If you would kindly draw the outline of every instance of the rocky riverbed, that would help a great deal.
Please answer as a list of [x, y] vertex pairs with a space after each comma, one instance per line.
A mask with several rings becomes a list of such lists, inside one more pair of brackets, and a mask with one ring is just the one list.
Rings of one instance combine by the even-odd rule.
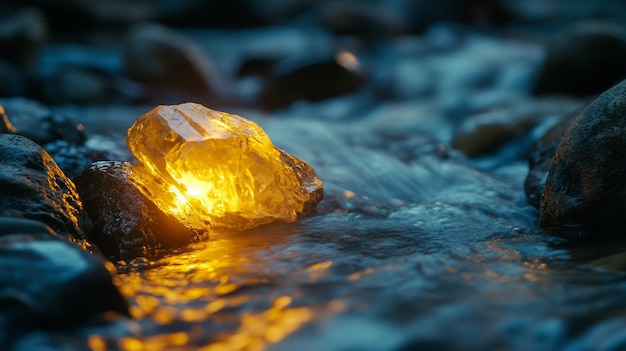
[[[626, 5], [623, 1], [418, 1], [233, 1], [64, 1], [51, 2], [32, 0], [0, 3], [0, 349], [5, 350], [522, 350], [620, 350], [626, 348], [625, 268], [626, 140]], [[136, 161], [126, 145], [127, 131], [138, 117], [159, 106], [191, 102], [242, 116], [259, 124], [277, 147], [310, 164], [323, 184], [325, 196], [313, 213], [291, 223], [273, 223], [241, 231], [214, 228], [202, 236], [165, 214], [125, 180]]]

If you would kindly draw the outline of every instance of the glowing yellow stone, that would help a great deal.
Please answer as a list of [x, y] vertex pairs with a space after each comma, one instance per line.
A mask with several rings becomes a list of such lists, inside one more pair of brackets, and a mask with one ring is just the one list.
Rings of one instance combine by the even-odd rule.
[[127, 146], [140, 163], [134, 167], [131, 180], [145, 196], [153, 201], [160, 209], [177, 217], [190, 228], [203, 230], [213, 226], [243, 230], [275, 221], [295, 221], [299, 215], [312, 213], [323, 196], [323, 186], [313, 169], [305, 162], [275, 147], [265, 132], [255, 123], [239, 116], [212, 110], [194, 102], [170, 106], [159, 106], [138, 118], [128, 131]]

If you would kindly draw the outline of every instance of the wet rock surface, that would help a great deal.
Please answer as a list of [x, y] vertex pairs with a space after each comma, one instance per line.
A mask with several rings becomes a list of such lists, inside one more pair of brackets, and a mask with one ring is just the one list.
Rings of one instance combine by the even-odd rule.
[[199, 234], [188, 229], [175, 218], [163, 212], [151, 201], [144, 197], [129, 179], [132, 175], [132, 166], [129, 162], [111, 161], [100, 161], [92, 164], [81, 173], [73, 179], [88, 214], [93, 224], [93, 229], [89, 236], [90, 240], [97, 245], [105, 256], [115, 259], [124, 259], [128, 260], [137, 257], [156, 257], [163, 254], [168, 249], [179, 248], [196, 240]]
[[1, 191], [0, 212], [3, 217], [14, 217], [38, 220], [46, 224], [60, 234], [65, 236], [73, 241], [89, 246], [85, 239], [85, 227], [90, 224], [84, 216], [82, 203], [74, 185], [59, 168], [53, 159], [38, 145], [23, 136], [4, 134], [0, 134], [0, 183]]
[[572, 123], [565, 133], [558, 146], [546, 180], [540, 211], [540, 220], [543, 227], [567, 232], [583, 230], [606, 232], [623, 232], [626, 197], [626, 157], [623, 151], [626, 146], [626, 80], [597, 97]]

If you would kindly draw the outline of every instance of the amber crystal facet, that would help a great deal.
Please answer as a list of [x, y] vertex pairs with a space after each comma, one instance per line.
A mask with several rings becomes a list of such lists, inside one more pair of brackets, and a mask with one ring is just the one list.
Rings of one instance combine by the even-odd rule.
[[139, 162], [132, 173], [132, 180], [143, 194], [154, 202], [162, 210], [174, 215], [189, 227], [196, 229], [207, 229], [211, 227], [222, 227], [242, 230], [275, 221], [295, 221], [299, 215], [314, 212], [317, 204], [323, 198], [323, 186], [313, 169], [305, 162], [275, 147], [266, 133], [255, 123], [239, 116], [209, 109], [199, 104], [186, 103], [172, 106], [159, 106], [138, 118], [128, 131], [126, 144]]

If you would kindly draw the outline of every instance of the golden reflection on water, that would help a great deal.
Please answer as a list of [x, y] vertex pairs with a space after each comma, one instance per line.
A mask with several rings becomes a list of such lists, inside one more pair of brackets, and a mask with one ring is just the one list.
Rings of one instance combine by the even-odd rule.
[[291, 297], [287, 296], [281, 296], [275, 300], [273, 306], [265, 312], [258, 314], [252, 314], [244, 315], [239, 328], [234, 334], [219, 342], [198, 349], [202, 351], [256, 350], [264, 350], [268, 344], [278, 342], [282, 340], [288, 335], [295, 331], [303, 324], [312, 319], [313, 315], [312, 309], [306, 307], [294, 308], [288, 308], [292, 301]]
[[[260, 250], [269, 248], [286, 238], [293, 228], [288, 226], [275, 228], [270, 232], [260, 230], [256, 232], [233, 235], [214, 235], [210, 241], [194, 246], [191, 250], [162, 259], [157, 267], [144, 270], [132, 270], [128, 273], [117, 274], [114, 282], [131, 303], [130, 313], [134, 320], [147, 322], [175, 332], [147, 332], [143, 335], [134, 335], [117, 340], [115, 347], [124, 351], [147, 350], [262, 350], [273, 343], [279, 342], [313, 318], [314, 310], [309, 307], [293, 307], [293, 297], [285, 295], [272, 297], [268, 296], [266, 309], [248, 307], [253, 297], [247, 288], [267, 284], [263, 277], [268, 277], [267, 267], [273, 262], [267, 261], [269, 256], [256, 255]], [[305, 272], [308, 280], [315, 281], [321, 278], [333, 264], [330, 260], [309, 265]], [[87, 342], [93, 351], [107, 350], [107, 343], [99, 336], [91, 336]], [[218, 332], [211, 329], [222, 320], [231, 325]]]

